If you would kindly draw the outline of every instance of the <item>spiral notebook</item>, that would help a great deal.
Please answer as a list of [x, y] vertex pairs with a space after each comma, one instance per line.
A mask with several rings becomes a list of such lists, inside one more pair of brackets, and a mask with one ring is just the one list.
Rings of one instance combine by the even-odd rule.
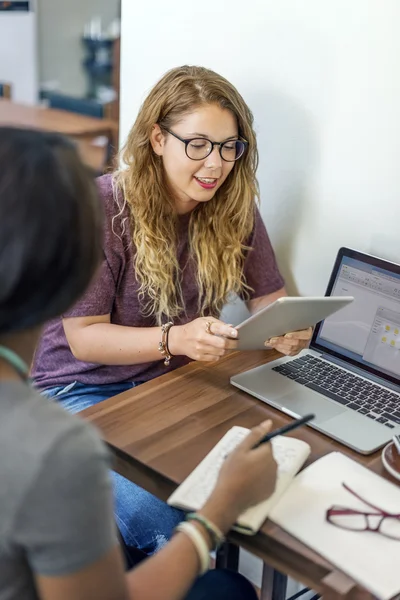
[[[250, 508], [241, 514], [233, 529], [242, 533], [253, 535], [259, 530], [271, 510], [276, 504], [308, 457], [311, 449], [306, 442], [291, 437], [277, 436], [271, 440], [274, 457], [278, 465], [277, 480], [275, 490], [270, 498]], [[233, 450], [246, 436], [249, 432], [247, 428], [233, 426], [194, 470], [175, 491], [166, 502], [172, 506], [186, 510], [197, 510], [202, 507], [210, 495], [215, 486], [219, 471], [227, 454]]]

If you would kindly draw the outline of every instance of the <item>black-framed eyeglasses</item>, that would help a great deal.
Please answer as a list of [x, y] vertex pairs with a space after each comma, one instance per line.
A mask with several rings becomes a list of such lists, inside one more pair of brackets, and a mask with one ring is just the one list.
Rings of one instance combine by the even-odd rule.
[[215, 146], [219, 146], [219, 152], [222, 159], [227, 162], [233, 162], [239, 159], [244, 153], [248, 145], [248, 141], [237, 139], [228, 140], [224, 142], [213, 142], [205, 138], [196, 138], [186, 139], [182, 138], [175, 133], [168, 129], [164, 128], [167, 132], [180, 141], [185, 144], [185, 150], [186, 154], [189, 159], [198, 161], [203, 160], [209, 156], [212, 153]]
[[326, 513], [326, 520], [333, 525], [342, 529], [361, 532], [366, 531], [375, 532], [391, 539], [400, 541], [400, 513], [390, 513], [378, 507], [366, 500], [354, 491], [346, 484], [342, 483], [343, 487], [354, 496], [368, 506], [375, 512], [367, 512], [341, 506], [335, 505], [328, 509]]

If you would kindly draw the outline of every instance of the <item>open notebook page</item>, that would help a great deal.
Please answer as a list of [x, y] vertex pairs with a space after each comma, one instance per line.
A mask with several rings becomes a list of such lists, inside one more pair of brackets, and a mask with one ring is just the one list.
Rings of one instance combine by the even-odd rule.
[[[321, 458], [302, 471], [294, 480], [291, 489], [284, 494], [280, 501], [271, 511], [271, 519], [289, 533], [320, 554], [370, 591], [374, 596], [383, 600], [388, 600], [400, 594], [400, 541], [389, 538], [374, 532], [352, 531], [333, 526], [326, 519], [326, 511], [334, 505], [366, 512], [375, 512], [370, 507], [347, 491], [343, 486], [343, 481], [361, 497], [388, 512], [400, 514], [400, 486], [386, 480], [339, 452], [333, 452]], [[395, 518], [386, 523], [386, 532], [398, 533], [398, 524]], [[370, 519], [371, 526], [376, 527], [379, 517]]]
[[[227, 432], [220, 441], [168, 499], [168, 504], [187, 510], [197, 510], [202, 507], [210, 495], [215, 486], [219, 471], [227, 454], [233, 450], [246, 436], [250, 432], [246, 428], [235, 426]], [[290, 437], [278, 436], [271, 441], [275, 459], [278, 465], [277, 481], [275, 491], [269, 499], [245, 511], [239, 518], [234, 528], [239, 531], [250, 534], [256, 533], [267, 517], [270, 510], [275, 504], [286, 489], [307, 458], [310, 452], [310, 448], [308, 444], [300, 440]]]

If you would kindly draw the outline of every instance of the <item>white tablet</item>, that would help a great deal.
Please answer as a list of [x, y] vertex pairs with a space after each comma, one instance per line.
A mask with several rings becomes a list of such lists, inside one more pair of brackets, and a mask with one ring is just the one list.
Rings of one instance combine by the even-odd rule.
[[265, 349], [265, 341], [270, 338], [283, 335], [289, 332], [306, 329], [316, 324], [352, 302], [355, 298], [348, 296], [327, 297], [284, 297], [280, 298], [268, 306], [260, 310], [237, 326], [239, 336], [238, 341], [238, 349], [245, 350]]

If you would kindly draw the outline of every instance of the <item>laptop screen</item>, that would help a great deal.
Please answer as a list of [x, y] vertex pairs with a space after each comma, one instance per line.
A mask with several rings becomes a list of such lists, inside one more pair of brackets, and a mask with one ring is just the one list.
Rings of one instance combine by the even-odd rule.
[[400, 266], [386, 261], [342, 247], [338, 254], [326, 294], [332, 296], [354, 296], [354, 302], [342, 309], [319, 324], [315, 330], [311, 347], [342, 359], [396, 384], [400, 384]]

